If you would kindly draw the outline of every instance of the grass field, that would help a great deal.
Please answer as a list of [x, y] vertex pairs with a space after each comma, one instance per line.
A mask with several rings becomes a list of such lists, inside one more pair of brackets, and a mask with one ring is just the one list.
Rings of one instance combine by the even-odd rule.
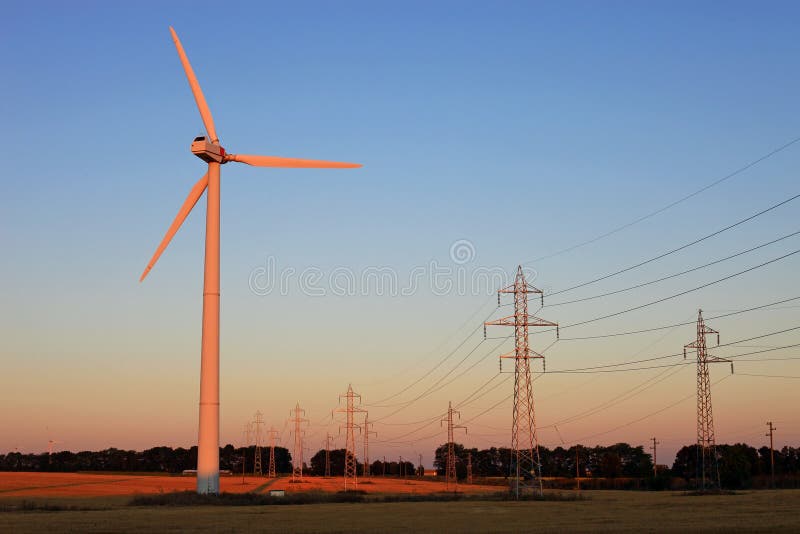
[[[584, 492], [586, 500], [574, 501], [493, 502], [485, 501], [439, 502], [417, 502], [224, 507], [218, 506], [130, 506], [131, 495], [109, 491], [89, 496], [88, 486], [99, 488], [128, 484], [140, 489], [147, 485], [138, 478], [153, 479], [150, 493], [158, 492], [159, 478], [174, 478], [179, 486], [188, 480], [176, 477], [136, 477], [136, 483], [95, 479], [96, 485], [86, 479], [72, 480], [83, 492], [71, 494], [65, 491], [64, 495], [38, 494], [32, 487], [38, 483], [53, 486], [53, 478], [29, 479], [25, 495], [12, 495], [7, 484], [0, 485], [0, 532], [39, 532], [47, 530], [61, 532], [175, 532], [200, 529], [213, 532], [264, 531], [321, 532], [346, 532], [356, 530], [405, 532], [518, 532], [599, 531], [612, 532], [671, 531], [676, 532], [695, 531], [800, 532], [800, 490], [758, 491], [726, 495], [687, 496], [674, 492], [645, 492], [599, 491]], [[80, 475], [86, 477], [129, 478], [123, 475]], [[10, 507], [20, 505], [24, 499], [27, 509], [8, 511]], [[36, 510], [48, 506], [52, 511]], [[70, 479], [56, 479], [62, 484]]]

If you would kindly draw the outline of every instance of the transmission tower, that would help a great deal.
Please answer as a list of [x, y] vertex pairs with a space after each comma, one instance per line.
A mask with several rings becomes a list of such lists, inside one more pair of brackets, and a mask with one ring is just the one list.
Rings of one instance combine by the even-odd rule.
[[263, 415], [259, 410], [254, 415], [254, 419], [252, 422], [253, 433], [255, 444], [254, 473], [254, 475], [259, 476], [263, 475], [262, 471], [261, 428], [264, 424]]
[[289, 411], [292, 418], [287, 421], [294, 424], [294, 447], [292, 459], [292, 464], [293, 468], [292, 475], [292, 482], [302, 481], [303, 473], [303, 441], [304, 431], [301, 430], [301, 423], [308, 423], [308, 419], [303, 418], [301, 414], [305, 415], [305, 410], [300, 408], [298, 402], [295, 408]]
[[252, 428], [252, 423], [248, 422], [244, 425], [242, 434], [243, 436], [242, 466], [242, 484], [245, 484], [246, 456], [246, 453], [249, 448], [251, 440]]
[[377, 436], [377, 432], [370, 430], [372, 423], [368, 421], [368, 415], [365, 411], [365, 416], [363, 432], [364, 452], [363, 471], [363, 475], [365, 478], [370, 476], [370, 472], [369, 447], [369, 435], [372, 434]]
[[472, 469], [471, 452], [468, 452], [467, 461], [467, 484], [471, 485], [473, 482], [472, 473]]
[[268, 434], [270, 441], [270, 451], [269, 455], [268, 476], [270, 478], [276, 478], [275, 450], [275, 443], [278, 438], [278, 431], [271, 426], [268, 432]]
[[422, 454], [419, 454], [419, 462], [418, 475], [420, 478], [424, 477], [424, 467], [422, 461]]
[[354, 429], [361, 427], [354, 420], [355, 413], [365, 412], [366, 411], [355, 406], [355, 400], [357, 397], [360, 405], [361, 400], [361, 396], [353, 392], [351, 385], [348, 385], [348, 389], [346, 393], [339, 396], [340, 404], [343, 397], [346, 399], [346, 407], [339, 407], [332, 411], [332, 418], [334, 412], [346, 413], [346, 444], [344, 478], [344, 490], [348, 491], [348, 481], [351, 486], [351, 490], [357, 489], [357, 464]]
[[[701, 489], [705, 490], [707, 476], [719, 486], [720, 485], [718, 461], [715, 448], [715, 439], [711, 395], [711, 386], [708, 368], [709, 363], [727, 362], [731, 364], [731, 370], [733, 374], [733, 361], [713, 356], [707, 353], [706, 334], [717, 334], [717, 345], [719, 345], [719, 332], [705, 325], [702, 315], [702, 309], [698, 313], [696, 340], [684, 346], [684, 358], [686, 358], [687, 349], [694, 349], [697, 357], [697, 462], [701, 484]], [[713, 473], [711, 462], [713, 458]]]
[[453, 485], [453, 490], [457, 492], [457, 482], [454, 447], [454, 428], [464, 429], [467, 433], [467, 428], [461, 425], [454, 425], [453, 417], [455, 413], [460, 420], [460, 413], [452, 408], [452, 403], [450, 402], [448, 407], [447, 416], [440, 421], [440, 427], [443, 422], [447, 422], [447, 428], [448, 436], [447, 447], [446, 470], [445, 476], [446, 484], [446, 489], [449, 491], [451, 484]]
[[656, 437], [654, 437], [650, 439], [652, 441], [653, 445], [650, 447], [653, 452], [653, 467], [654, 477], [657, 477], [657, 445], [661, 443], [656, 440]]
[[326, 437], [323, 442], [323, 447], [325, 451], [325, 458], [324, 477], [328, 478], [331, 476], [330, 471], [330, 451], [333, 439], [333, 437], [330, 433], [326, 433]]
[[769, 428], [769, 432], [764, 435], [770, 437], [770, 455], [771, 477], [771, 486], [774, 490], [775, 484], [774, 476], [775, 478], [774, 461], [774, 447], [773, 434], [776, 429], [773, 425], [773, 421], [769, 421], [765, 424], [767, 424]]
[[513, 326], [515, 330], [515, 348], [514, 352], [500, 356], [500, 369], [502, 373], [502, 360], [506, 358], [514, 359], [514, 385], [512, 431], [512, 462], [513, 476], [512, 487], [516, 500], [526, 488], [532, 488], [538, 480], [538, 491], [542, 495], [541, 465], [537, 437], [530, 365], [530, 359], [542, 359], [544, 364], [544, 356], [530, 349], [528, 335], [528, 327], [556, 327], [556, 336], [558, 340], [558, 324], [528, 314], [528, 297], [530, 293], [539, 294], [543, 306], [543, 292], [527, 283], [521, 266], [519, 265], [514, 284], [498, 290], [498, 306], [502, 293], [514, 294], [514, 315], [484, 323], [484, 336], [488, 325]]

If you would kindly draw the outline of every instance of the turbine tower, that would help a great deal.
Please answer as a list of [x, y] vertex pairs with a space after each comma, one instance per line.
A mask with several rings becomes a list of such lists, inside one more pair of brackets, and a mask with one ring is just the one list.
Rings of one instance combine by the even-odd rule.
[[270, 156], [229, 154], [220, 144], [211, 113], [191, 65], [174, 29], [170, 27], [172, 37], [206, 130], [207, 135], [196, 137], [191, 145], [191, 152], [208, 164], [207, 172], [193, 187], [140, 278], [140, 282], [146, 277], [201, 196], [207, 189], [207, 200], [201, 358], [198, 444], [197, 491], [201, 494], [219, 494], [219, 345], [220, 271], [220, 165], [230, 162], [238, 162], [261, 167], [324, 168], [356, 168], [358, 164], [288, 158]]

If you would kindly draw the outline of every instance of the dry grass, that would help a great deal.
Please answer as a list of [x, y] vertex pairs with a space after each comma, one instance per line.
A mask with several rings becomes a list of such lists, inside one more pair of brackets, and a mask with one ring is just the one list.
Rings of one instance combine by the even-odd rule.
[[[705, 495], [699, 498], [684, 497], [681, 492], [648, 492], [590, 491], [588, 500], [510, 502], [494, 501], [339, 503], [272, 506], [128, 506], [129, 498], [107, 493], [96, 497], [25, 496], [26, 510], [0, 511], [0, 532], [38, 532], [42, 531], [91, 532], [175, 532], [200, 529], [212, 532], [250, 531], [333, 532], [350, 532], [357, 526], [359, 530], [403, 532], [531, 532], [599, 531], [603, 532], [692, 531], [800, 532], [800, 490], [742, 492], [734, 495]], [[23, 498], [0, 492], [0, 509], [18, 506]], [[369, 487], [368, 494], [373, 494], [375, 484]], [[254, 481], [250, 489], [260, 486]]]

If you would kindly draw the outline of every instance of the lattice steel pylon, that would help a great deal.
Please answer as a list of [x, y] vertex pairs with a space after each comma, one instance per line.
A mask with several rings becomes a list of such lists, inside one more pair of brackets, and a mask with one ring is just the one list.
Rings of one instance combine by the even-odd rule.
[[[719, 332], [705, 325], [702, 315], [702, 309], [698, 313], [696, 339], [684, 346], [684, 359], [687, 354], [687, 349], [694, 349], [697, 357], [697, 461], [698, 477], [701, 481], [701, 489], [705, 491], [707, 476], [716, 483], [718, 488], [720, 485], [718, 461], [715, 448], [715, 436], [711, 398], [711, 386], [708, 368], [709, 363], [727, 362], [731, 364], [731, 373], [733, 373], [733, 364], [731, 360], [710, 355], [707, 351], [706, 334], [717, 334], [717, 345], [719, 345]], [[713, 467], [710, 463], [713, 458]]]
[[271, 426], [268, 432], [268, 434], [270, 441], [270, 448], [268, 470], [268, 478], [276, 478], [275, 450], [275, 443], [278, 439], [278, 431]]
[[246, 456], [246, 454], [249, 448], [251, 440], [252, 428], [252, 422], [248, 422], [244, 424], [242, 435], [243, 435], [242, 470], [242, 484], [245, 484]]
[[365, 412], [364, 426], [363, 431], [364, 459], [363, 464], [363, 475], [365, 478], [370, 476], [369, 444], [369, 435], [372, 434], [377, 436], [377, 432], [369, 429], [373, 423], [368, 421], [368, 414], [369, 413]]
[[325, 439], [322, 443], [322, 446], [325, 450], [325, 478], [330, 478], [331, 474], [331, 444], [333, 441], [333, 437], [330, 432], [325, 432]]
[[301, 424], [310, 422], [308, 420], [300, 416], [305, 414], [305, 410], [301, 409], [298, 402], [295, 408], [289, 411], [292, 418], [287, 421], [294, 424], [294, 446], [292, 460], [292, 482], [302, 481], [303, 475], [303, 441], [304, 431], [301, 430]]
[[340, 403], [343, 396], [346, 400], [346, 406], [337, 408], [332, 411], [332, 419], [334, 412], [346, 413], [346, 423], [345, 425], [346, 431], [345, 464], [344, 475], [344, 490], [348, 492], [348, 482], [351, 490], [357, 489], [357, 466], [356, 451], [354, 429], [361, 427], [354, 422], [355, 413], [364, 412], [366, 411], [355, 406], [355, 399], [358, 398], [360, 404], [361, 400], [361, 396], [353, 392], [352, 386], [348, 384], [348, 389], [346, 393], [339, 396]]
[[530, 349], [528, 327], [533, 326], [542, 327], [546, 326], [555, 327], [558, 340], [558, 324], [528, 314], [528, 294], [540, 294], [543, 307], [543, 292], [527, 283], [521, 266], [518, 266], [514, 284], [498, 290], [498, 307], [502, 293], [514, 294], [514, 315], [484, 323], [484, 336], [488, 325], [513, 326], [515, 330], [515, 348], [514, 352], [500, 356], [500, 369], [502, 373], [502, 359], [511, 358], [515, 360], [512, 432], [512, 489], [516, 499], [526, 490], [538, 486], [539, 495], [543, 493], [541, 474], [541, 463], [539, 455], [530, 367], [530, 359], [542, 359], [544, 364], [544, 356]]
[[259, 410], [254, 414], [254, 418], [252, 422], [252, 430], [254, 438], [255, 447], [254, 468], [254, 475], [259, 476], [263, 475], [262, 471], [261, 428], [264, 424], [263, 415]]
[[453, 409], [450, 401], [446, 417], [442, 418], [440, 422], [440, 427], [443, 422], [447, 422], [447, 429], [448, 435], [447, 448], [446, 469], [445, 474], [446, 488], [448, 492], [452, 484], [453, 491], [457, 491], [457, 480], [454, 447], [454, 429], [464, 429], [467, 433], [467, 427], [460, 425], [454, 425], [453, 418], [455, 413], [460, 420], [460, 412]]
[[471, 485], [473, 482], [472, 471], [472, 467], [471, 452], [468, 452], [467, 461], [467, 484]]

